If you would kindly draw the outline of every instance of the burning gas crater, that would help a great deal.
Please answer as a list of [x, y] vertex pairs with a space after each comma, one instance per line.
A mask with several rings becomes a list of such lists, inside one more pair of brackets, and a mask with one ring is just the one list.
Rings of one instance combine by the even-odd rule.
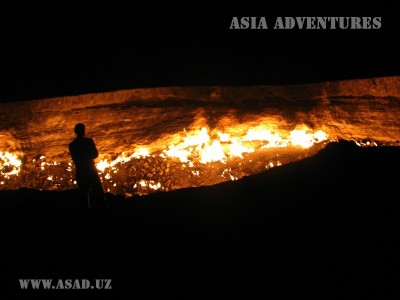
[[[147, 194], [156, 191], [168, 191], [181, 188], [215, 184], [225, 181], [238, 179], [244, 176], [258, 173], [264, 170], [313, 155], [325, 146], [329, 139], [328, 135], [322, 130], [312, 130], [305, 125], [299, 126], [290, 131], [270, 129], [264, 125], [244, 128], [240, 126], [229, 128], [223, 132], [218, 130], [210, 130], [206, 127], [181, 132], [150, 144], [141, 146], [130, 152], [126, 151], [112, 157], [98, 160], [96, 165], [104, 187], [107, 192], [123, 194], [127, 196]], [[39, 156], [27, 162], [26, 158], [9, 152], [0, 152], [0, 183], [2, 189], [11, 189], [23, 187], [29, 187], [50, 190], [63, 190], [76, 187], [74, 179], [74, 168], [72, 162], [47, 162], [45, 156]], [[360, 146], [370, 146], [374, 144], [363, 144], [359, 143]]]
[[351, 80], [286, 86], [209, 86], [145, 88], [0, 104], [0, 189], [16, 189], [24, 187], [46, 190], [63, 190], [76, 188], [74, 181], [74, 167], [68, 151], [68, 145], [74, 137], [73, 126], [80, 121], [87, 126], [88, 136], [94, 139], [100, 154], [96, 164], [106, 192], [129, 195], [142, 195], [157, 191], [165, 191], [216, 184], [254, 174], [314, 155], [328, 143], [340, 139], [354, 141], [360, 147], [382, 146], [399, 146], [400, 76]]

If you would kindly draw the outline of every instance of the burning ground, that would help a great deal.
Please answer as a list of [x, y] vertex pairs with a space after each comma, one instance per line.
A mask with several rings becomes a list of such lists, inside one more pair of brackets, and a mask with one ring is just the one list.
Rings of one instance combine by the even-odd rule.
[[0, 105], [0, 189], [11, 189], [28, 187], [46, 190], [66, 190], [74, 187], [74, 170], [68, 151], [68, 143], [74, 138], [73, 127], [78, 122], [86, 123], [88, 136], [93, 138], [100, 152], [100, 157], [95, 161], [106, 191], [130, 196], [135, 194], [144, 195], [158, 190], [167, 191], [188, 187], [211, 185], [225, 181], [234, 180], [313, 155], [323, 148], [328, 142], [340, 139], [356, 141], [360, 146], [399, 145], [399, 115], [400, 77], [382, 78], [292, 86], [221, 87], [181, 87], [142, 89], [83, 95], [4, 104]]

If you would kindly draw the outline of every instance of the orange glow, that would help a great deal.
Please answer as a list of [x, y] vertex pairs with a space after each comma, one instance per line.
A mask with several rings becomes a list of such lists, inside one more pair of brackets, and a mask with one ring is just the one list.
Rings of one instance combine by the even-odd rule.
[[320, 130], [315, 133], [309, 133], [305, 130], [293, 130], [290, 134], [290, 143], [295, 146], [300, 146], [304, 148], [308, 148], [312, 146], [315, 143], [321, 142], [328, 139], [324, 132]]
[[[245, 124], [240, 124], [233, 127], [227, 128], [226, 132], [221, 130], [216, 130], [211, 131], [205, 126], [196, 128], [182, 133], [173, 135], [169, 140], [169, 144], [164, 140], [155, 142], [151, 145], [141, 147], [136, 149], [132, 154], [122, 153], [112, 160], [101, 159], [96, 165], [100, 175], [103, 175], [102, 179], [108, 181], [112, 187], [118, 186], [113, 180], [114, 175], [122, 168], [122, 165], [134, 159], [149, 158], [155, 158], [159, 157], [165, 160], [170, 159], [176, 159], [182, 164], [182, 168], [190, 168], [190, 175], [196, 177], [205, 176], [196, 167], [197, 162], [204, 165], [218, 163], [226, 164], [228, 160], [236, 158], [243, 159], [246, 154], [254, 153], [260, 149], [270, 149], [275, 148], [279, 149], [287, 147], [300, 147], [306, 149], [317, 143], [329, 140], [327, 134], [321, 130], [313, 131], [305, 126], [297, 127], [293, 131], [273, 130], [264, 125], [250, 127]], [[137, 181], [133, 186], [134, 189], [141, 188], [148, 188], [154, 190], [162, 190], [165, 188], [160, 182], [156, 182], [148, 178]], [[220, 177], [236, 181], [239, 177], [233, 174], [232, 168], [227, 168], [222, 173]], [[268, 161], [265, 166], [266, 169], [282, 165], [281, 161]], [[247, 164], [252, 164], [250, 160]]]
[[[230, 180], [237, 180], [245, 176], [280, 166], [285, 164], [314, 154], [329, 141], [335, 141], [337, 137], [330, 137], [324, 127], [312, 129], [303, 124], [289, 128], [285, 123], [280, 129], [267, 124], [241, 123], [222, 125], [218, 122], [215, 128], [210, 129], [206, 122], [197, 122], [195, 126], [174, 134], [165, 135], [149, 144], [139, 146], [133, 150], [127, 149], [123, 152], [112, 155], [106, 153], [97, 161], [96, 166], [106, 191], [128, 195], [137, 194], [141, 195], [156, 191], [167, 191], [192, 186], [208, 185]], [[73, 162], [48, 161], [44, 155], [39, 155], [27, 163], [23, 163], [22, 154], [3, 151], [0, 154], [0, 188], [18, 187], [19, 181], [24, 176], [24, 182], [33, 182], [31, 186], [46, 189], [56, 189], [61, 190], [75, 187]], [[378, 146], [375, 141], [356, 141], [357, 145], [365, 147]], [[28, 177], [31, 170], [39, 175], [37, 179]]]
[[[304, 125], [297, 126], [293, 131], [273, 128], [264, 124], [252, 126], [246, 123], [214, 128], [210, 130], [208, 126], [204, 126], [205, 122], [198, 122], [197, 126], [172, 135], [166, 136], [148, 145], [139, 146], [131, 152], [129, 149], [113, 157], [105, 155], [97, 161], [96, 166], [106, 191], [119, 191], [123, 190], [125, 194], [142, 193], [146, 191], [171, 190], [181, 186], [187, 186], [189, 180], [194, 180], [194, 186], [205, 183], [209, 184], [229, 180], [236, 180], [260, 169], [256, 165], [266, 169], [282, 165], [281, 161], [274, 158], [269, 154], [284, 148], [291, 149], [306, 149], [311, 147], [316, 143], [328, 141], [328, 136], [323, 130], [312, 130]], [[75, 186], [72, 162], [48, 162], [43, 154], [30, 161], [44, 175], [40, 185], [53, 189], [61, 189]], [[22, 168], [22, 161], [17, 155], [9, 152], [0, 152], [1, 187], [6, 187], [11, 176], [19, 174]], [[268, 153], [264, 161], [259, 153]], [[257, 160], [246, 159], [250, 155]], [[131, 170], [129, 175], [126, 170]], [[134, 176], [133, 180], [128, 176]]]
[[[273, 132], [262, 125], [248, 128], [244, 136], [232, 136], [227, 133], [218, 131], [213, 139], [214, 134], [209, 132], [206, 127], [189, 132], [182, 142], [173, 144], [164, 150], [165, 154], [171, 158], [177, 158], [183, 163], [189, 162], [192, 158], [198, 156], [202, 163], [206, 163], [218, 161], [223, 162], [229, 157], [236, 157], [243, 158], [243, 153], [252, 153], [256, 151], [256, 148], [278, 148], [290, 146], [299, 146], [305, 148], [309, 148], [316, 143], [324, 142], [328, 139], [326, 133], [321, 130], [314, 132], [305, 126], [301, 129], [296, 129], [290, 132], [281, 131], [279, 132]], [[232, 131], [241, 132], [236, 127]], [[257, 146], [254, 142], [259, 142]]]
[[[114, 193], [120, 193], [131, 196], [135, 194], [143, 195], [156, 191], [167, 191], [192, 186], [208, 185], [230, 180], [234, 181], [246, 176], [283, 165], [289, 162], [314, 154], [323, 147], [326, 142], [335, 141], [337, 137], [329, 137], [324, 127], [313, 129], [301, 124], [291, 129], [277, 128], [262, 122], [258, 124], [248, 123], [224, 125], [217, 124], [212, 130], [207, 126], [207, 122], [200, 121], [187, 130], [164, 136], [150, 144], [139, 146], [133, 150], [127, 149], [119, 154], [112, 156], [106, 153], [95, 163], [106, 191]], [[48, 161], [44, 155], [22, 161], [23, 153], [3, 151], [0, 154], [0, 189], [18, 188], [20, 183], [40, 189], [62, 190], [76, 187], [73, 170], [73, 162]], [[369, 140], [356, 140], [356, 145], [364, 147], [379, 146], [376, 142]], [[35, 172], [35, 176], [31, 177], [30, 172]]]
[[101, 173], [105, 171], [106, 168], [112, 168], [115, 170], [114, 166], [119, 163], [124, 163], [129, 162], [132, 158], [136, 158], [147, 157], [150, 155], [148, 149], [144, 148], [139, 148], [132, 154], [128, 156], [126, 156], [124, 152], [120, 155], [114, 160], [110, 162], [106, 161], [108, 160], [103, 160], [99, 161], [96, 165], [96, 167]]
[[3, 177], [7, 179], [11, 176], [13, 175], [17, 175], [17, 177], [21, 169], [22, 162], [18, 156], [9, 152], [0, 152], [0, 173]]

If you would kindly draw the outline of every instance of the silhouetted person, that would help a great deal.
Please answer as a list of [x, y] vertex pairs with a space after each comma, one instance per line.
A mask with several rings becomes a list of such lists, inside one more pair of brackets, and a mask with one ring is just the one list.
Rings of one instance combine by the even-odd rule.
[[83, 193], [89, 209], [94, 208], [99, 208], [103, 209], [107, 204], [105, 200], [104, 192], [102, 186], [97, 170], [94, 163], [94, 159], [98, 157], [98, 152], [93, 140], [85, 137], [85, 125], [81, 123], [75, 124], [75, 132], [77, 136], [69, 145], [69, 150], [76, 169], [76, 180], [79, 188]]

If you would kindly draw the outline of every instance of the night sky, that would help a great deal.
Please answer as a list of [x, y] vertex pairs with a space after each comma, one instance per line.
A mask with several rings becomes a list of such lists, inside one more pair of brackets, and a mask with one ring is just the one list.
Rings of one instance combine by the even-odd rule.
[[[2, 102], [143, 87], [182, 85], [234, 85], [287, 84], [394, 75], [400, 75], [399, 50], [398, 42], [400, 30], [398, 10], [393, 4], [385, 5], [380, 2], [342, 5], [321, 3], [320, 7], [299, 5], [294, 7], [287, 3], [275, 6], [273, 1], [258, 7], [236, 6], [217, 6], [200, 2], [186, 6], [168, 5], [161, 6], [153, 5], [143, 8], [132, 2], [132, 6], [122, 6], [98, 5], [88, 8], [67, 4], [45, 7], [14, 7], [1, 10], [0, 32], [1, 36], [0, 69], [1, 89], [0, 98]], [[269, 30], [228, 30], [233, 16], [265, 16], [270, 22], [281, 16], [382, 16], [382, 28], [377, 30], [273, 30], [271, 25]]]

